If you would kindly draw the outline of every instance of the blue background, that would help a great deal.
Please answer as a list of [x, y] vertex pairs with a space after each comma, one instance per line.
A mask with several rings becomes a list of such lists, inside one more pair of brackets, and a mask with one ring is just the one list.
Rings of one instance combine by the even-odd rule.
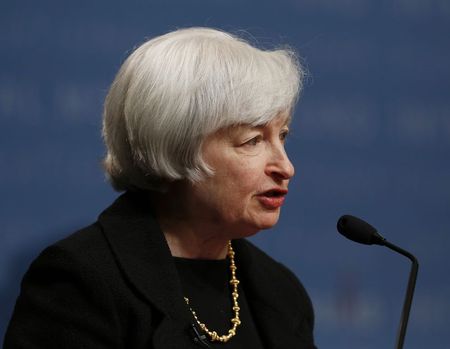
[[351, 213], [370, 221], [391, 241], [417, 254], [421, 265], [405, 348], [450, 348], [450, 278], [450, 15], [450, 2], [446, 0], [281, 0], [277, 1], [213, 0], [118, 1], [2, 0], [0, 4], [0, 333], [2, 337], [19, 290], [20, 279], [31, 261], [48, 244], [91, 222], [117, 195], [105, 181], [100, 164], [104, 151], [100, 136], [102, 102], [108, 87], [121, 63], [133, 47], [150, 37], [181, 27], [209, 26], [231, 31], [243, 29], [264, 47], [288, 43], [298, 50], [310, 72], [304, 93], [297, 109], [288, 151], [297, 170], [281, 220], [276, 228], [261, 233], [253, 239], [271, 255], [285, 263], [301, 278], [311, 295], [316, 311], [316, 338], [319, 348], [376, 349], [393, 347], [410, 265], [408, 260], [383, 248], [357, 245], [336, 234], [335, 223], [340, 214]]

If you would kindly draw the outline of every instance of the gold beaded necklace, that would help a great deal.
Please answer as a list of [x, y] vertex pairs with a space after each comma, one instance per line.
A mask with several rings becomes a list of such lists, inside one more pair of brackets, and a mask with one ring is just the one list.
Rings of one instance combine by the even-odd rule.
[[224, 335], [218, 335], [216, 331], [210, 331], [205, 324], [200, 321], [196, 313], [189, 304], [189, 298], [183, 297], [190, 310], [200, 329], [204, 331], [209, 337], [212, 342], [217, 341], [225, 343], [229, 341], [232, 337], [236, 335], [237, 328], [241, 323], [239, 316], [240, 307], [237, 300], [239, 296], [238, 291], [238, 287], [239, 281], [236, 277], [236, 267], [234, 259], [235, 254], [230, 241], [228, 243], [228, 255], [230, 262], [231, 279], [229, 282], [233, 287], [232, 296], [234, 317], [230, 320], [233, 326], [228, 330], [228, 334]]

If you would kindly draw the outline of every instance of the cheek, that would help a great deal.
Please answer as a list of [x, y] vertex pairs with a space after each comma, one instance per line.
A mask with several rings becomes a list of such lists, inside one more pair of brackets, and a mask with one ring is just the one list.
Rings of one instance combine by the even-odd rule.
[[244, 194], [256, 191], [259, 189], [259, 184], [261, 181], [261, 174], [259, 168], [255, 164], [250, 161], [240, 161], [238, 162], [224, 163], [220, 172], [216, 172], [216, 184], [226, 191], [230, 194]]
[[203, 182], [205, 186], [205, 194], [215, 201], [222, 201], [222, 203], [215, 202], [215, 204], [230, 206], [232, 204], [242, 209], [248, 202], [254, 194], [260, 191], [263, 185], [264, 175], [264, 163], [260, 156], [237, 153], [235, 150], [223, 151], [223, 148], [217, 149], [210, 147], [208, 152], [205, 156], [205, 160], [213, 170], [214, 174]]
[[202, 195], [209, 203], [209, 205], [215, 207], [220, 210], [231, 214], [231, 211], [235, 212], [236, 210], [241, 211], [247, 206], [253, 195], [258, 191], [259, 187], [258, 183], [260, 182], [259, 177], [253, 169], [248, 163], [238, 162], [222, 162], [220, 167], [215, 166], [213, 176], [207, 179], [201, 185], [203, 194]]
[[249, 212], [258, 204], [255, 200], [255, 195], [260, 192], [261, 184], [260, 177], [255, 174], [252, 170], [248, 168], [243, 171], [235, 172], [233, 175], [234, 180], [229, 185], [226, 192], [223, 193], [228, 200], [228, 204], [230, 212], [234, 211], [236, 215], [241, 215], [245, 212]]

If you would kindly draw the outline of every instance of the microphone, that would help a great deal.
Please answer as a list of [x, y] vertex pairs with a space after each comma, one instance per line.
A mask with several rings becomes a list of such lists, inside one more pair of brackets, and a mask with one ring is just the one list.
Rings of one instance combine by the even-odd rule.
[[337, 230], [348, 239], [360, 243], [370, 245], [374, 244], [384, 246], [396, 252], [401, 254], [411, 260], [412, 264], [409, 276], [408, 284], [402, 311], [402, 314], [397, 335], [396, 348], [401, 349], [403, 348], [404, 341], [415, 287], [419, 265], [416, 257], [407, 251], [387, 241], [384, 237], [379, 234], [375, 228], [368, 223], [352, 215], [342, 215], [337, 223]]
[[205, 348], [212, 348], [208, 343], [206, 335], [202, 334], [198, 328], [197, 327], [195, 323], [192, 323], [190, 326], [189, 330], [191, 334], [191, 336], [194, 342], [200, 346], [204, 347]]

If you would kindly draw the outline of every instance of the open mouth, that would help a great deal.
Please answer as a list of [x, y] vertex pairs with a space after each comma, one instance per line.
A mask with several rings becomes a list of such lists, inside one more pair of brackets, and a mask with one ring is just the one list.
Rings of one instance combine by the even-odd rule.
[[288, 191], [284, 189], [274, 189], [263, 192], [259, 195], [259, 200], [262, 205], [267, 209], [271, 210], [275, 210], [282, 206], [284, 202], [286, 194], [288, 193]]
[[286, 195], [287, 193], [287, 191], [285, 190], [270, 190], [268, 191], [263, 193], [264, 196], [269, 197], [282, 197]]

